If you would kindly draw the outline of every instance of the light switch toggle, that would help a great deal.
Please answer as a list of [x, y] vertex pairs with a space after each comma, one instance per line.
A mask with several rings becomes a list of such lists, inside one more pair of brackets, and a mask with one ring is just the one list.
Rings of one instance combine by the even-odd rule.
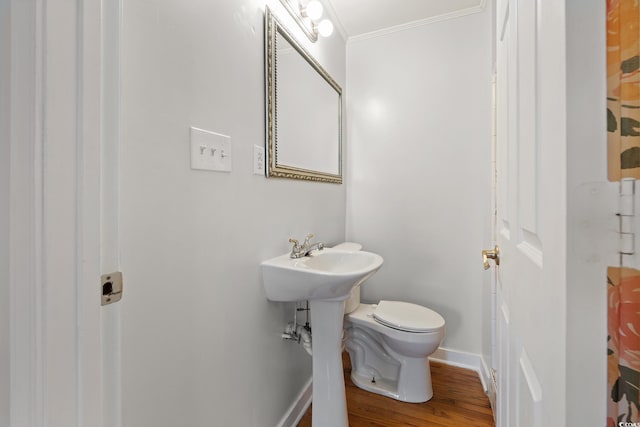
[[193, 127], [190, 127], [190, 133], [191, 155], [190, 154], [191, 165], [191, 169], [227, 172], [231, 172], [232, 168], [231, 138], [229, 136]]

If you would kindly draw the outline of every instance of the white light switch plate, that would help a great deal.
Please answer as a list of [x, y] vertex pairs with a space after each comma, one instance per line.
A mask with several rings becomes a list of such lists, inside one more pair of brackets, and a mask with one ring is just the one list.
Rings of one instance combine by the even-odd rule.
[[231, 138], [228, 136], [196, 128], [191, 127], [190, 131], [191, 159], [191, 169], [216, 171], [231, 172], [232, 168]]
[[257, 175], [265, 175], [265, 150], [263, 146], [254, 145], [253, 158], [254, 159], [253, 164], [253, 173]]

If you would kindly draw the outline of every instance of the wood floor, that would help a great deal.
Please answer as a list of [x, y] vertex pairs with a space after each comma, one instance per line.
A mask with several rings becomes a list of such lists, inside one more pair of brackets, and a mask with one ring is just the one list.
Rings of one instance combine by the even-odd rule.
[[[476, 372], [431, 361], [432, 381], [434, 396], [430, 401], [418, 404], [401, 402], [376, 394], [365, 391], [355, 386], [350, 379], [351, 366], [347, 352], [343, 356], [349, 423], [349, 427], [434, 427], [443, 426], [472, 427], [495, 426], [489, 401], [484, 392]], [[311, 427], [311, 406], [299, 423], [297, 427]]]

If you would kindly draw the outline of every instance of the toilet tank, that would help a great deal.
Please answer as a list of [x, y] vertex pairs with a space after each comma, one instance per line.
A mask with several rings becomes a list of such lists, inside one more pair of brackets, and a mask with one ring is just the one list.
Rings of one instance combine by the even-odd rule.
[[360, 303], [360, 284], [352, 289], [349, 298], [345, 302], [345, 314], [348, 314], [354, 311], [359, 307]]
[[345, 251], [359, 251], [361, 250], [363, 246], [361, 244], [352, 242], [344, 242], [332, 247], [335, 249], [337, 249]]
[[[354, 311], [359, 307], [360, 303], [360, 284], [351, 290], [350, 296], [345, 302], [345, 314], [348, 314]], [[334, 246], [334, 249], [338, 249], [348, 251], [358, 251], [362, 249], [362, 245], [358, 243], [349, 242], [345, 242], [338, 245]]]

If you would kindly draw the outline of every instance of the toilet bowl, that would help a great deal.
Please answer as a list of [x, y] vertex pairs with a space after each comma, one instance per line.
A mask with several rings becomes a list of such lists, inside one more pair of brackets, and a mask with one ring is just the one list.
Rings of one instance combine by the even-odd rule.
[[445, 319], [436, 312], [420, 305], [398, 301], [381, 301], [377, 304], [360, 304], [360, 290], [358, 285], [345, 304], [344, 331], [344, 345], [350, 356], [352, 368], [351, 377], [354, 384], [363, 389], [402, 401], [416, 403], [428, 401], [432, 398], [433, 394], [428, 356], [435, 352], [444, 338], [445, 330]]

